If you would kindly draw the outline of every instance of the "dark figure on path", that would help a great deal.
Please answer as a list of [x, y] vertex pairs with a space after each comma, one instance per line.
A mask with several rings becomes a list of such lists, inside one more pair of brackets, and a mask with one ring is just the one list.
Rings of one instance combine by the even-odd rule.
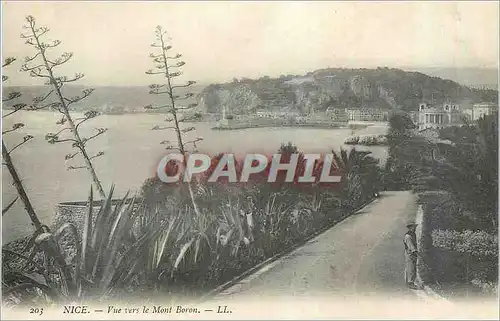
[[417, 271], [416, 270], [418, 252], [417, 249], [416, 233], [415, 232], [417, 224], [413, 223], [409, 223], [407, 226], [408, 230], [404, 236], [405, 256], [405, 280], [408, 287], [412, 289], [418, 289], [415, 283]]

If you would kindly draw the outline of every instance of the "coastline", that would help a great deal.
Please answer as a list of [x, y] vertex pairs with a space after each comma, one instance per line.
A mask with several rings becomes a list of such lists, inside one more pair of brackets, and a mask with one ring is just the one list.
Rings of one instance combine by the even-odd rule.
[[237, 130], [244, 129], [261, 128], [300, 128], [323, 129], [347, 129], [351, 128], [347, 125], [343, 126], [335, 124], [336, 125], [324, 124], [263, 124], [261, 125], [247, 125], [225, 126], [215, 126], [210, 129], [215, 130], [222, 130], [220, 131], [229, 130]]

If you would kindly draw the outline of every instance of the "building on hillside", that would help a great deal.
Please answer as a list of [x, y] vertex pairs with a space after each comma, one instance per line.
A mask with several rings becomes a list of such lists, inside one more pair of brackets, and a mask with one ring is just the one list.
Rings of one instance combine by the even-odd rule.
[[348, 113], [346, 108], [342, 108], [328, 107], [325, 112], [326, 114], [331, 120], [341, 122], [347, 122], [349, 119]]
[[462, 123], [462, 118], [467, 116], [465, 113], [461, 111], [459, 105], [450, 103], [444, 103], [443, 105], [439, 105], [433, 106], [427, 103], [420, 103], [418, 111], [418, 129], [423, 130], [428, 128], [432, 128], [437, 129], [452, 126], [460, 126]]
[[289, 108], [283, 108], [279, 110], [265, 110], [257, 111], [256, 114], [258, 117], [263, 118], [277, 119], [282, 118], [286, 119], [287, 118], [291, 118], [296, 117], [300, 115], [297, 111], [290, 110]]
[[389, 111], [384, 110], [377, 108], [361, 108], [359, 109], [347, 109], [348, 120], [353, 121], [373, 121], [377, 122], [388, 121], [389, 115]]
[[219, 121], [225, 119], [232, 120], [236, 120], [243, 121], [253, 117], [256, 117], [256, 115], [236, 114], [215, 113], [203, 113], [205, 114], [200, 114], [204, 122], [205, 121]]
[[339, 125], [339, 123], [347, 123], [347, 117], [343, 118], [339, 117], [340, 113], [335, 113], [331, 112], [327, 113], [326, 111], [317, 111], [317, 112], [306, 114], [308, 115], [302, 115], [294, 117], [295, 124], [323, 125], [328, 125], [330, 126]]
[[496, 112], [498, 112], [498, 104], [489, 102], [481, 102], [483, 103], [478, 103], [473, 105], [472, 112], [472, 119], [475, 120], [487, 115], [492, 115]]

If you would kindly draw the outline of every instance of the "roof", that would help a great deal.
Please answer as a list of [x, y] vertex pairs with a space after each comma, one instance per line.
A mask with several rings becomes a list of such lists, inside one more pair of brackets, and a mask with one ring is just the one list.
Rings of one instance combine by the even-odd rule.
[[440, 113], [444, 113], [446, 112], [443, 107], [429, 107], [422, 110], [420, 111], [425, 112], [431, 112]]
[[473, 108], [476, 107], [493, 107], [498, 108], [498, 104], [491, 102], [483, 102], [479, 103], [473, 104]]

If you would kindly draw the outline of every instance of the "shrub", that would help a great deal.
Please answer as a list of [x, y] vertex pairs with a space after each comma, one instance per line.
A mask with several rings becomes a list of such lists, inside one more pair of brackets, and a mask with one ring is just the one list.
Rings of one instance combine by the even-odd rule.
[[344, 144], [350, 145], [354, 145], [358, 144], [358, 143], [360, 139], [358, 136], [352, 136], [345, 139]]
[[376, 138], [378, 139], [378, 144], [381, 145], [388, 145], [388, 139], [386, 135], [380, 135]]
[[[199, 182], [197, 186], [193, 186], [201, 209], [201, 216], [197, 216], [188, 203], [181, 200], [188, 197], [186, 189], [180, 191], [173, 203], [161, 202], [150, 208], [161, 213], [165, 220], [175, 217], [176, 222], [165, 236], [160, 249], [156, 243], [150, 245], [152, 253], [144, 253], [142, 261], [151, 261], [150, 257], [155, 257], [153, 266], [141, 281], [142, 284], [155, 284], [157, 290], [164, 288], [177, 293], [195, 295], [218, 286], [277, 253], [305, 238], [321, 228], [335, 221], [347, 212], [340, 208], [345, 205], [333, 191], [318, 188], [307, 193], [292, 186], [273, 187], [268, 184], [239, 185], [223, 184], [208, 184]], [[160, 260], [155, 253], [161, 250], [163, 256]], [[364, 199], [360, 199], [352, 206], [359, 206]]]
[[480, 288], [482, 292], [489, 293], [496, 295], [498, 295], [498, 284], [494, 282], [487, 282], [477, 279], [473, 279], [471, 282], [471, 283]]
[[452, 230], [435, 230], [432, 232], [433, 246], [455, 251], [460, 253], [472, 255], [478, 257], [498, 257], [498, 235], [493, 235], [483, 231], [476, 231], [466, 230], [461, 232]]
[[437, 250], [442, 249], [441, 254], [437, 259], [444, 265], [442, 268], [443, 272], [449, 275], [445, 278], [450, 281], [474, 285], [478, 287], [484, 292], [491, 292], [491, 285], [498, 282], [498, 236], [481, 231], [475, 231], [467, 230], [463, 231], [445, 230], [434, 230], [432, 233], [432, 243]]
[[358, 136], [352, 136], [347, 138], [344, 142], [344, 144], [351, 145], [361, 145], [370, 146], [387, 145], [388, 141], [386, 135], [365, 135], [360, 137]]

